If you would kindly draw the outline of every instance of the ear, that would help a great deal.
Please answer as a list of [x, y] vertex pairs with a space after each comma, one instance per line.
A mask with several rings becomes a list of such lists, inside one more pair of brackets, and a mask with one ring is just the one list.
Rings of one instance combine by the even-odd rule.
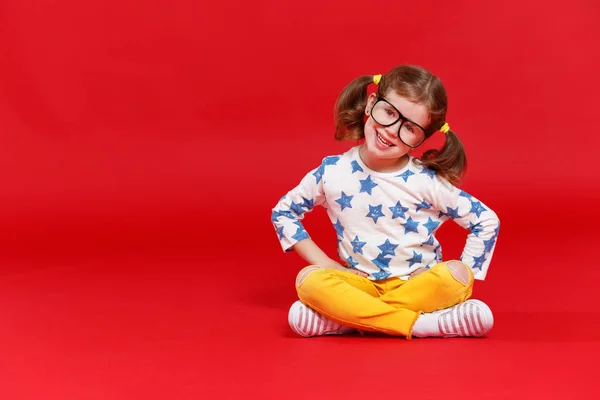
[[369, 116], [372, 108], [376, 101], [377, 97], [377, 93], [372, 93], [368, 96], [367, 100], [367, 104], [365, 110], [365, 115]]

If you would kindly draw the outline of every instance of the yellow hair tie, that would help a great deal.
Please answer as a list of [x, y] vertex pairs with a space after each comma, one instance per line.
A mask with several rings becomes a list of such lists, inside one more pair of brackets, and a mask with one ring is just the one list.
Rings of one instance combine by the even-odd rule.
[[373, 83], [376, 85], [378, 85], [382, 77], [382, 75], [380, 74], [376, 75], [374, 75], [373, 78]]
[[446, 134], [450, 129], [450, 127], [448, 123], [445, 123], [439, 130], [441, 133]]

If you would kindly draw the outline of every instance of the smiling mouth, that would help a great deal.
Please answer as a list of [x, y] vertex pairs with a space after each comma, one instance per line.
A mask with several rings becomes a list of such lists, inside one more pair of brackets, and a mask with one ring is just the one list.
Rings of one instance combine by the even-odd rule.
[[376, 135], [379, 141], [385, 145], [389, 147], [391, 147], [395, 146], [394, 144], [386, 140], [377, 132], [376, 131]]

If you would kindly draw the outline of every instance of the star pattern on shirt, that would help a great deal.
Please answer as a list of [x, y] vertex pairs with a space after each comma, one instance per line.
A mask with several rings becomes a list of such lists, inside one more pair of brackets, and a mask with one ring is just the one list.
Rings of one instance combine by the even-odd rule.
[[447, 211], [443, 214], [445, 215], [451, 219], [455, 219], [460, 218], [462, 217], [458, 214], [458, 207], [457, 207], [453, 209], [449, 207], [446, 207]]
[[382, 269], [378, 270], [380, 271], [370, 274], [377, 280], [382, 280], [387, 278], [392, 274]]
[[427, 241], [426, 241], [422, 243], [421, 242], [421, 246], [426, 245], [430, 245], [431, 247], [434, 243], [434, 239], [432, 235], [430, 235]]
[[413, 220], [410, 216], [406, 222], [406, 223], [400, 225], [404, 226], [405, 229], [404, 233], [413, 232], [418, 233], [418, 228], [419, 222]]
[[429, 236], [430, 235], [431, 235], [434, 230], [440, 225], [440, 222], [432, 220], [431, 217], [429, 217], [427, 222], [422, 225], [426, 228], [427, 228]]
[[340, 158], [339, 156], [329, 156], [324, 158], [322, 165], [327, 166], [332, 165], [336, 165]]
[[377, 223], [378, 218], [381, 217], [385, 216], [382, 211], [382, 205], [372, 206], [373, 205], [368, 205], [369, 209], [369, 213], [365, 216], [373, 219], [374, 223]]
[[273, 211], [272, 214], [271, 220], [274, 222], [278, 222], [278, 218], [283, 216], [284, 217], [291, 219], [296, 219], [290, 211], [277, 210], [279, 211]]
[[490, 238], [491, 239], [485, 240], [483, 241], [484, 245], [484, 252], [490, 252], [493, 248], [495, 244], [496, 240], [496, 236], [495, 235]]
[[314, 207], [314, 200], [312, 199], [308, 199], [304, 197], [302, 197], [303, 200], [302, 207], [309, 211], [313, 209]]
[[363, 172], [364, 172], [362, 168], [355, 159], [351, 163], [352, 170], [352, 174], [353, 174], [358, 171]]
[[413, 171], [408, 170], [403, 173], [396, 176], [401, 178], [406, 182], [407, 182], [409, 177], [413, 175], [415, 175]]
[[333, 224], [333, 225], [335, 229], [338, 236], [342, 238], [344, 237], [344, 233], [343, 233], [345, 228], [342, 225], [339, 219], [338, 218], [335, 224]]
[[486, 261], [485, 254], [480, 255], [482, 256], [477, 257], [473, 257], [474, 262], [473, 267], [473, 269], [478, 268], [476, 269], [482, 270], [483, 269], [483, 265], [485, 262]]
[[388, 240], [390, 239], [386, 239], [386, 240], [382, 245], [376, 246], [382, 251], [381, 255], [386, 256], [384, 255], [389, 255], [394, 256], [395, 254], [395, 249], [400, 245], [398, 244], [393, 244]]
[[316, 179], [316, 183], [319, 184], [323, 176], [325, 167], [324, 166], [323, 164], [317, 168], [313, 173], [313, 177], [314, 175]]
[[305, 211], [302, 206], [303, 203], [296, 203], [292, 201], [290, 207], [291, 210], [299, 216], [303, 215], [303, 214]]
[[487, 211], [487, 209], [478, 201], [471, 201], [471, 208], [470, 212], [475, 213], [479, 219], [481, 213]]
[[356, 267], [359, 263], [354, 260], [353, 259], [351, 256], [347, 259], [347, 263], [353, 268]]
[[424, 200], [420, 203], [415, 203], [416, 207], [417, 205], [416, 209], [417, 213], [420, 209], [431, 209], [432, 207], [432, 205], [426, 201]]
[[459, 196], [465, 197], [466, 198], [470, 200], [472, 199], [472, 196], [471, 195], [467, 193], [462, 190], [461, 189]]
[[392, 211], [393, 215], [392, 214], [392, 219], [398, 218], [399, 217], [404, 219], [405, 217], [405, 212], [409, 210], [410, 209], [401, 205], [400, 201], [397, 201], [396, 205], [392, 207], [389, 207], [390, 211]]
[[418, 264], [422, 262], [423, 255], [413, 250], [413, 256], [409, 259], [405, 260], [409, 262], [409, 268], [411, 268], [414, 264]]
[[385, 257], [381, 252], [377, 257], [377, 258], [370, 260], [372, 261], [374, 265], [378, 266], [380, 268], [389, 268], [389, 263], [391, 260], [391, 258]]
[[370, 175], [365, 179], [363, 180], [359, 180], [361, 187], [359, 193], [365, 192], [370, 195], [372, 194], [372, 189], [379, 185], [374, 182], [373, 182]]
[[363, 254], [363, 248], [366, 244], [366, 242], [364, 242], [360, 241], [358, 236], [356, 236], [353, 241], [349, 242], [351, 243], [353, 248], [353, 252], [359, 254]]
[[[299, 225], [299, 226], [296, 231], [292, 238], [297, 241], [301, 241], [301, 240], [309, 238], [309, 236], [305, 229], [304, 228], [300, 222]], [[300, 221], [295, 221], [298, 222]]]
[[352, 195], [349, 196], [344, 193], [344, 191], [341, 192], [341, 197], [335, 200], [336, 202], [340, 204], [342, 212], [345, 208], [352, 208], [351, 201], [352, 200], [354, 196]]
[[434, 179], [435, 174], [436, 176], [436, 171], [432, 169], [425, 167], [424, 165], [423, 168], [421, 172], [420, 173], [428, 176], [432, 179]]
[[469, 226], [468, 230], [476, 236], [478, 237], [480, 232], [484, 229], [483, 228], [480, 224], [481, 223], [474, 224], [471, 222], [469, 222], [470, 226]]
[[279, 226], [281, 227], [276, 228], [276, 231], [279, 237], [279, 240], [282, 240], [284, 238], [283, 229], [284, 231], [284, 226]]

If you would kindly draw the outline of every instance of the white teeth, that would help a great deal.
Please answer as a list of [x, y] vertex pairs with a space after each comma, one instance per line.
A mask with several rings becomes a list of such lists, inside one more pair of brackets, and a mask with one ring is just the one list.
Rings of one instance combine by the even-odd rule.
[[391, 143], [385, 140], [380, 134], [376, 132], [376, 134], [379, 140], [386, 145], [390, 147], [393, 146], [393, 143]]

